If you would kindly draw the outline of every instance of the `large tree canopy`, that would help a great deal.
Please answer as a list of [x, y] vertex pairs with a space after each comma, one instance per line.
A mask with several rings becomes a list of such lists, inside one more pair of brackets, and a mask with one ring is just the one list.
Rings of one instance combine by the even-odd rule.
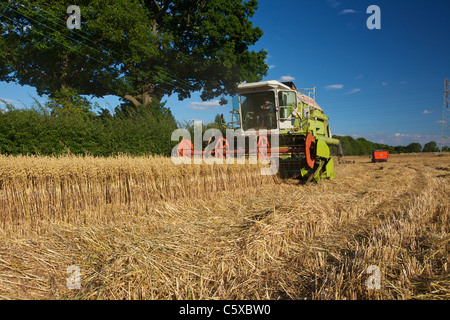
[[193, 91], [202, 91], [201, 98], [207, 100], [226, 94], [234, 94], [237, 84], [243, 81], [258, 81], [268, 72], [265, 60], [267, 53], [263, 50], [256, 52], [250, 49], [264, 33], [249, 20], [257, 8], [257, 0], [223, 0], [81, 0], [76, 2], [81, 11], [81, 29], [69, 29], [66, 24], [68, 17], [67, 8], [74, 3], [70, 0], [55, 0], [49, 5], [47, 0], [18, 0], [0, 2], [0, 32], [2, 36], [0, 42], [0, 81], [11, 81], [35, 87], [38, 93], [52, 96], [59, 92], [70, 89], [80, 94], [97, 96], [114, 95], [122, 97], [136, 105], [145, 104], [165, 95], [177, 94], [180, 99], [188, 98]]

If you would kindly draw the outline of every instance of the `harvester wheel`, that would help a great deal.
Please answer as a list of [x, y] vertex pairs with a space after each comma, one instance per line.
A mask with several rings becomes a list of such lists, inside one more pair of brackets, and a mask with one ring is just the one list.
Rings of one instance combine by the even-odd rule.
[[305, 154], [307, 163], [310, 168], [314, 168], [315, 161], [316, 159], [314, 146], [315, 144], [315, 140], [314, 136], [310, 133], [308, 133], [306, 137], [305, 144]]

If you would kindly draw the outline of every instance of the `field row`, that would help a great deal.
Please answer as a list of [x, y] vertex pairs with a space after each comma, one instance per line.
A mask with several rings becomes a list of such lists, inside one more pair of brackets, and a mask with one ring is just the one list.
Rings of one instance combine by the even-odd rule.
[[[159, 174], [151, 169], [152, 159], [132, 159], [108, 160], [92, 165], [97, 160], [63, 159], [71, 169], [79, 166], [71, 179], [68, 171], [60, 170], [63, 184], [37, 177], [35, 182], [14, 180], [11, 172], [3, 187], [2, 206], [6, 206], [5, 195], [22, 209], [9, 213], [13, 206], [1, 207], [3, 239], [0, 243], [0, 298], [9, 299], [302, 299], [450, 299], [449, 257], [450, 247], [450, 164], [448, 156], [424, 155], [392, 158], [386, 163], [372, 164], [368, 157], [351, 157], [336, 166], [336, 180], [305, 186], [296, 181], [261, 176], [256, 167], [173, 167], [161, 159], [159, 164], [167, 169]], [[37, 171], [43, 163], [48, 163], [47, 170], [65, 167], [62, 163], [52, 159], [33, 159], [37, 166], [16, 165], [17, 177]], [[71, 265], [80, 269], [80, 289], [67, 288], [68, 269]], [[368, 287], [369, 270], [379, 270], [380, 289]], [[173, 179], [183, 186], [191, 180], [191, 185], [182, 196], [171, 191]], [[81, 173], [96, 171], [116, 172], [106, 181], [99, 172], [92, 180]], [[113, 204], [109, 203], [105, 188], [117, 187]], [[60, 196], [58, 192], [71, 197], [65, 207], [52, 197]], [[34, 201], [34, 211], [27, 211], [24, 201]], [[166, 200], [151, 193], [147, 188], [165, 194]], [[45, 201], [31, 195], [32, 190], [38, 191]], [[131, 196], [126, 196], [126, 180], [129, 185]], [[4, 169], [9, 159], [2, 158]]]
[[115, 158], [69, 157], [54, 158], [48, 157], [0, 157], [0, 229], [7, 234], [25, 234], [29, 231], [43, 232], [49, 223], [57, 221], [79, 224], [83, 224], [98, 220], [107, 221], [113, 218], [114, 213], [118, 208], [125, 209], [135, 206], [144, 206], [151, 211], [155, 203], [162, 201], [174, 201], [178, 199], [205, 199], [217, 196], [217, 192], [247, 188], [253, 188], [261, 184], [274, 182], [275, 177], [261, 176], [261, 165], [174, 165], [170, 158], [158, 157], [121, 157]]

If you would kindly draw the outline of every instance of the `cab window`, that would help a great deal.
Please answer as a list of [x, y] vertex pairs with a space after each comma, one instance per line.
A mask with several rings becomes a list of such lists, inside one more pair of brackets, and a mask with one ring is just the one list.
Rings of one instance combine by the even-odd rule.
[[293, 108], [295, 108], [296, 104], [296, 93], [287, 91], [285, 92], [280, 92], [278, 93], [280, 112], [280, 121], [286, 120], [291, 113]]
[[265, 92], [263, 93], [255, 93], [243, 94], [240, 96], [240, 100], [242, 113], [242, 122], [243, 130], [256, 129], [277, 129], [276, 118], [275, 97], [274, 92]]

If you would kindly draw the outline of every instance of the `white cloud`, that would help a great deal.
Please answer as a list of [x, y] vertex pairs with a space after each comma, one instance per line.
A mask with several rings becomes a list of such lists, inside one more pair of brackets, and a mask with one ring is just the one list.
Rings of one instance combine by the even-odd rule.
[[396, 133], [395, 132], [394, 137], [411, 138], [419, 138], [424, 137], [424, 135], [414, 134], [408, 134]]
[[384, 86], [387, 86], [389, 84], [386, 82], [382, 82], [383, 87]]
[[343, 89], [344, 85], [342, 84], [335, 84], [333, 85], [329, 85], [324, 88], [328, 89]]
[[193, 110], [206, 110], [219, 109], [220, 104], [218, 100], [217, 101], [199, 102], [191, 102], [187, 107]]
[[396, 133], [393, 135], [387, 135], [387, 139], [389, 140], [389, 144], [392, 145], [402, 145], [406, 146], [410, 143], [415, 142], [419, 143], [423, 145], [429, 142], [434, 141], [436, 142], [440, 140], [440, 136], [438, 135], [432, 135], [414, 134], [410, 134]]
[[433, 110], [428, 110], [426, 109], [421, 113], [426, 114], [430, 114], [434, 112]]
[[335, 8], [340, 5], [340, 4], [341, 3], [336, 0], [328, 0], [328, 3], [334, 8]]
[[269, 65], [269, 69], [272, 69], [276, 67], [275, 65]]
[[341, 15], [350, 14], [357, 13], [358, 11], [351, 9], [346, 9], [342, 10], [339, 14]]
[[280, 81], [287, 82], [296, 80], [295, 79], [295, 78], [291, 76], [282, 76], [280, 79]]
[[347, 93], [348, 95], [356, 93], [362, 90], [358, 88], [354, 88], [356, 89], [353, 89]]
[[441, 124], [447, 123], [447, 121], [445, 120], [439, 120], [434, 123]]
[[402, 81], [399, 83], [403, 85], [406, 84], [408, 83], [405, 81]]
[[363, 75], [359, 75], [355, 77], [355, 80], [359, 80], [363, 78]]

